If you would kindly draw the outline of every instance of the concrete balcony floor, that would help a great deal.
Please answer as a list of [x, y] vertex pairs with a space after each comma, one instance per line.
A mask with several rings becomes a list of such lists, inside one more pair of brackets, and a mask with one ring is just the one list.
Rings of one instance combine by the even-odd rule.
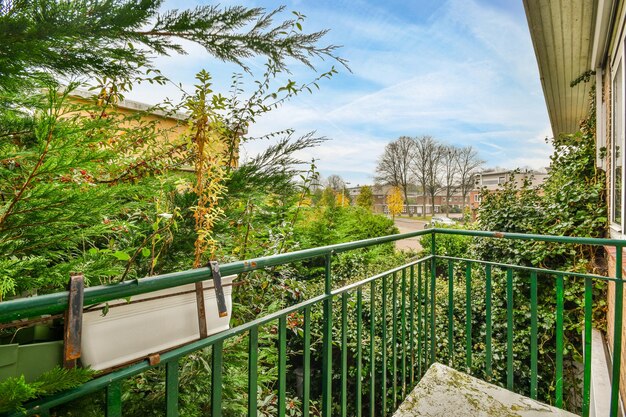
[[427, 417], [522, 417], [541, 416], [576, 417], [575, 414], [547, 405], [462, 373], [439, 363], [435, 363], [429, 369], [419, 383], [397, 410], [393, 417], [415, 417], [420, 416]]

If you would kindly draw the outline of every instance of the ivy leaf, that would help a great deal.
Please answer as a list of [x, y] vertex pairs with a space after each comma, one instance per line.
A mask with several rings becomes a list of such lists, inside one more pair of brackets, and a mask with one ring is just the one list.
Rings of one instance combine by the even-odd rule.
[[117, 251], [112, 254], [112, 255], [119, 260], [124, 261], [126, 261], [130, 259], [130, 255], [129, 255], [125, 252], [121, 251]]
[[146, 258], [150, 256], [151, 252], [149, 248], [143, 247], [141, 253], [142, 251], [142, 256]]

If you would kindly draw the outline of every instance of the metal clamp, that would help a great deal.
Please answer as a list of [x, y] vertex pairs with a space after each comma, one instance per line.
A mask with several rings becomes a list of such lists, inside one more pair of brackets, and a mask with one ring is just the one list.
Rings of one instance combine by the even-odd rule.
[[76, 361], [80, 358], [81, 354], [82, 320], [84, 293], [84, 276], [81, 274], [75, 274], [70, 277], [68, 292], [68, 306], [65, 313], [64, 328], [64, 350], [63, 364], [65, 369], [76, 368]]
[[212, 273], [212, 277], [215, 290], [216, 297], [219, 317], [226, 317], [228, 314], [222, 283], [219, 264], [217, 261], [210, 261], [210, 266]]

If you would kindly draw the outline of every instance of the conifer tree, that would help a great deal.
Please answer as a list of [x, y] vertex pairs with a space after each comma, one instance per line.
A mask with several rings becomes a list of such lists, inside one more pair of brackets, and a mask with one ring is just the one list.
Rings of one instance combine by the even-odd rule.
[[10, 89], [15, 83], [24, 82], [35, 72], [69, 76], [89, 74], [119, 79], [131, 78], [153, 67], [151, 61], [155, 56], [173, 53], [185, 54], [183, 42], [193, 42], [204, 47], [209, 54], [223, 61], [234, 62], [249, 72], [244, 59], [255, 56], [264, 56], [276, 64], [279, 70], [286, 70], [286, 60], [292, 58], [312, 68], [312, 58], [329, 58], [344, 63], [334, 53], [337, 47], [333, 45], [323, 46], [317, 45], [327, 31], [304, 33], [300, 22], [305, 17], [295, 12], [293, 18], [275, 22], [285, 8], [268, 11], [262, 8], [206, 6], [201, 6], [191, 9], [159, 12], [164, 0], [72, 0], [68, 1], [50, 0], [0, 0], [0, 89]]
[[357, 205], [361, 207], [371, 210], [374, 202], [373, 196], [372, 187], [368, 186], [363, 186], [360, 188], [360, 192], [356, 200]]

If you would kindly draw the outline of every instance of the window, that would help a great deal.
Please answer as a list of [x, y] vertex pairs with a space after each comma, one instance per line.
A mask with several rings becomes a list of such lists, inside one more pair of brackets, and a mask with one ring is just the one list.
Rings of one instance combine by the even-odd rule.
[[505, 181], [505, 177], [504, 176], [500, 176], [498, 179], [498, 184], [503, 184], [507, 181]]
[[612, 86], [612, 133], [611, 156], [611, 186], [612, 190], [611, 207], [611, 220], [614, 225], [621, 226], [623, 223], [623, 192], [622, 188], [623, 182], [623, 164], [624, 154], [623, 150], [624, 138], [624, 98], [623, 67], [621, 57], [619, 57], [617, 65], [613, 75]]
[[480, 202], [481, 200], [480, 201], [480, 196], [479, 194], [475, 194], [474, 197], [474, 202]]

